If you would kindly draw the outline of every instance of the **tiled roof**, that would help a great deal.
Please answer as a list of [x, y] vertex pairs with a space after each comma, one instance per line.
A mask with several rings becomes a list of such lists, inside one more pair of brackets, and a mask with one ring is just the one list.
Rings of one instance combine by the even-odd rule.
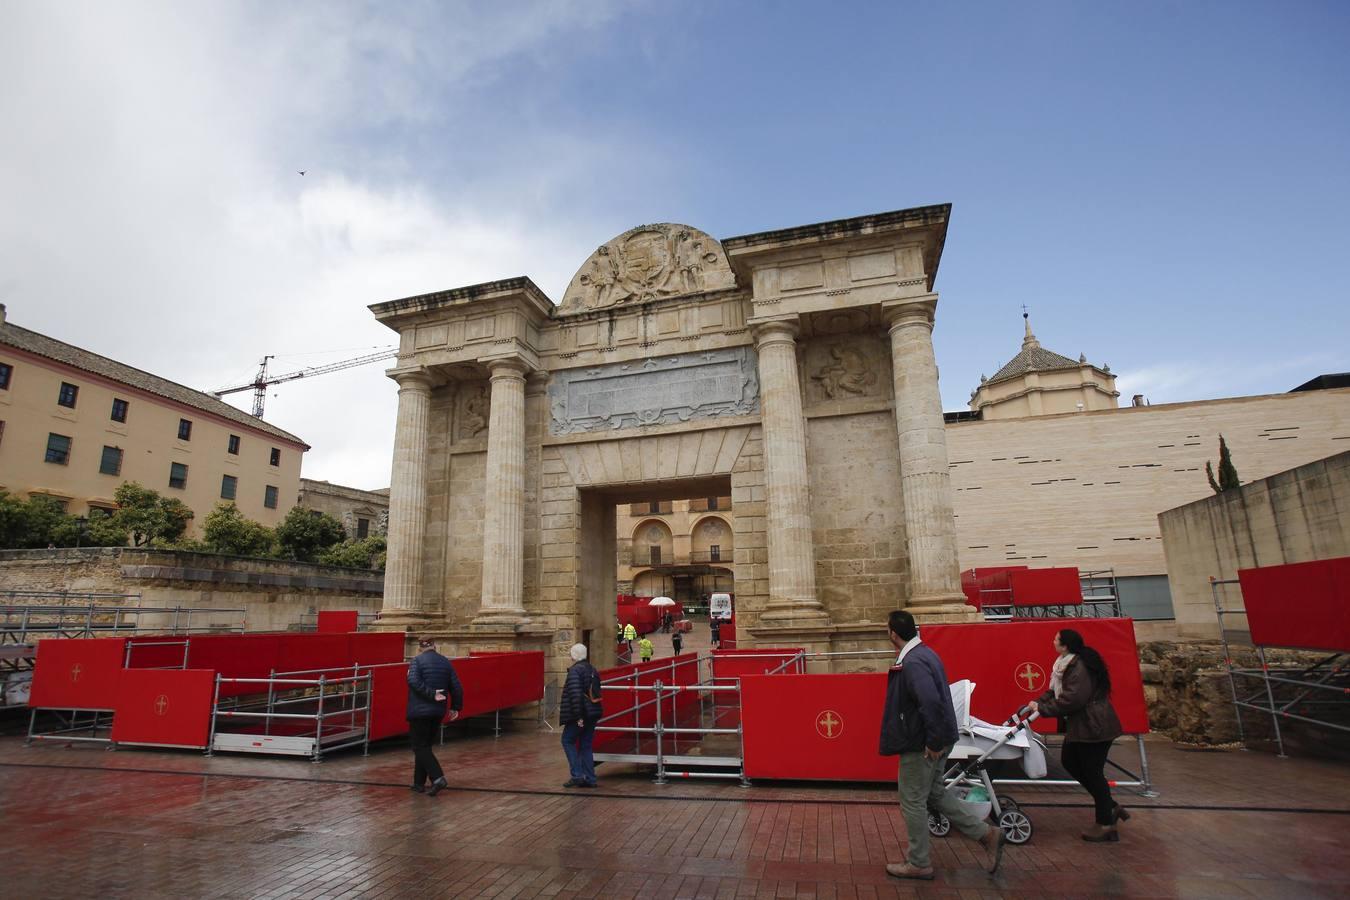
[[8, 346], [67, 365], [212, 414], [236, 423], [243, 427], [266, 433], [275, 437], [308, 447], [300, 438], [250, 415], [212, 396], [30, 330], [3, 321], [0, 325], [0, 345]]
[[1078, 368], [1081, 364], [1077, 361], [1045, 349], [1039, 346], [1025, 348], [988, 380], [994, 382], [1036, 371], [1043, 371], [1068, 368]]

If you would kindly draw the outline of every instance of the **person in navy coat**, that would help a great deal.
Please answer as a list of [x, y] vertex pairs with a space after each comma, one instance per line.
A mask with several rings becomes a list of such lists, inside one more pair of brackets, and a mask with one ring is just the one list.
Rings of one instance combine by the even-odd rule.
[[410, 739], [415, 761], [412, 790], [433, 797], [448, 785], [443, 771], [432, 749], [439, 726], [446, 716], [448, 704], [450, 721], [455, 720], [463, 706], [463, 689], [450, 660], [436, 651], [434, 640], [424, 637], [419, 642], [420, 653], [409, 664], [407, 681], [409, 687], [406, 718], [409, 724]]

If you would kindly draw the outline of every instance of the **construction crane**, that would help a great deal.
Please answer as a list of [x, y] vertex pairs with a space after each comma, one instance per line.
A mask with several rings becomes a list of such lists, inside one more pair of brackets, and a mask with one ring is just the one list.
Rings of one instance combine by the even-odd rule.
[[267, 387], [272, 385], [325, 374], [397, 357], [397, 347], [389, 347], [377, 352], [358, 357], [303, 369], [281, 375], [269, 376], [268, 369], [269, 361], [276, 357], [268, 354], [262, 358], [253, 382], [226, 388], [211, 392], [217, 397], [252, 389], [254, 393], [252, 409], [252, 416], [263, 418]]

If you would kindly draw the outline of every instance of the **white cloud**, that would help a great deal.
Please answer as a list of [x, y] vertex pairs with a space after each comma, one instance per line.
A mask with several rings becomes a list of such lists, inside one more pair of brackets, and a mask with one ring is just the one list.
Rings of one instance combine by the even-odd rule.
[[[379, 5], [3, 4], [0, 11], [0, 113], [11, 137], [0, 145], [0, 294], [13, 321], [203, 389], [217, 388], [248, 375], [263, 353], [278, 353], [275, 372], [359, 354], [345, 349], [394, 343], [394, 334], [376, 323], [365, 306], [386, 299], [525, 273], [555, 296], [602, 234], [574, 211], [562, 222], [543, 213], [560, 185], [610, 152], [580, 134], [529, 134], [557, 152], [533, 156], [523, 179], [501, 176], [484, 183], [428, 182], [412, 146], [436, 146], [442, 135], [471, 134], [478, 93], [526, 55], [543, 67], [576, 34], [601, 27], [614, 16], [610, 4], [541, 2], [525, 6], [417, 4], [395, 10]], [[387, 483], [396, 393], [377, 365], [274, 388], [267, 419], [312, 443], [305, 474], [371, 488]], [[327, 347], [345, 350], [328, 356], [289, 356]]]

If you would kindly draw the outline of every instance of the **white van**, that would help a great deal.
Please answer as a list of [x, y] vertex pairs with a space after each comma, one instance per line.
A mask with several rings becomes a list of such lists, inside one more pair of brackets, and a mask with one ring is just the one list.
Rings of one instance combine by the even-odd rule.
[[711, 619], [717, 620], [730, 621], [733, 617], [734, 610], [733, 595], [729, 593], [713, 593], [710, 597], [709, 615]]

